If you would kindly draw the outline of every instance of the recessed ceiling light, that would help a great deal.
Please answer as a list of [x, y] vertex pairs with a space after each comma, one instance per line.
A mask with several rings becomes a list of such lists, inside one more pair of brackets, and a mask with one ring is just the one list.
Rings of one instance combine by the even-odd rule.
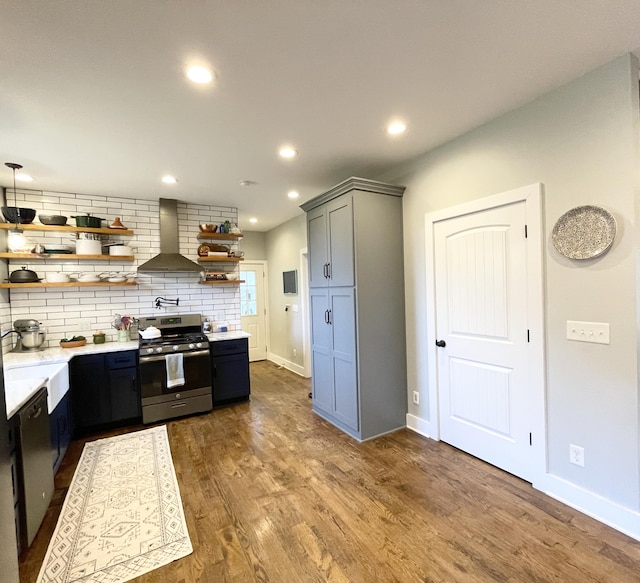
[[174, 184], [178, 182], [178, 181], [174, 176], [168, 175], [166, 175], [162, 177], [162, 182], [166, 184]]
[[29, 175], [24, 173], [19, 173], [17, 174], [16, 175], [16, 180], [18, 181], [27, 182], [31, 182], [35, 179]]
[[299, 197], [299, 193], [296, 191], [293, 190], [288, 192], [288, 197], [292, 199], [295, 199]]
[[249, 219], [249, 222], [252, 223], [257, 223], [258, 221], [258, 219], [254, 217], [253, 217]]
[[389, 124], [387, 128], [387, 132], [390, 134], [398, 134], [402, 133], [406, 130], [406, 126], [407, 125], [402, 122], [394, 122], [390, 124]]
[[187, 71], [187, 77], [192, 81], [199, 84], [203, 84], [210, 83], [213, 78], [213, 74], [211, 70], [205, 67], [201, 66], [191, 66]]
[[279, 155], [284, 158], [293, 158], [297, 156], [298, 152], [293, 148], [289, 146], [284, 146], [286, 147], [282, 147], [279, 151]]
[[256, 184], [256, 182], [251, 180], [242, 180], [238, 183], [243, 187], [250, 187]]

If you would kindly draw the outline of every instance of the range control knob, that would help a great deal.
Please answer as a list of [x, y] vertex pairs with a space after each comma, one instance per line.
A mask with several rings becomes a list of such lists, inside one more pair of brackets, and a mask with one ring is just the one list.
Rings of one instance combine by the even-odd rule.
[[179, 345], [173, 345], [173, 350], [176, 351], [179, 349]]
[[154, 352], [154, 349], [152, 348], [147, 348], [146, 351], [147, 354], [150, 354]]
[[197, 348], [201, 348], [202, 347], [202, 343], [201, 342], [197, 342], [196, 345]]
[[192, 349], [196, 346], [192, 343], [191, 342], [188, 346], [189, 349]]
[[164, 350], [163, 349], [162, 347], [158, 347], [154, 350], [158, 353], [160, 353]]

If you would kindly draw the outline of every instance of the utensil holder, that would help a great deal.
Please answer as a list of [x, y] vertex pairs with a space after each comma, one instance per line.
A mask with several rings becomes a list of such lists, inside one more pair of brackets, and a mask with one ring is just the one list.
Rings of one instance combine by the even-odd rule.
[[128, 342], [130, 339], [129, 331], [130, 330], [127, 329], [123, 330], [118, 330], [117, 333], [117, 341], [120, 342]]

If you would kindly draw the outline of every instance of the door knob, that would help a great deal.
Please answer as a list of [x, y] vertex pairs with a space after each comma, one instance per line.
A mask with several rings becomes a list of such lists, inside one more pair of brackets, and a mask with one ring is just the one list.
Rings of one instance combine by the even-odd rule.
[[436, 340], [435, 344], [436, 344], [437, 347], [444, 347], [446, 346], [446, 342], [443, 340]]

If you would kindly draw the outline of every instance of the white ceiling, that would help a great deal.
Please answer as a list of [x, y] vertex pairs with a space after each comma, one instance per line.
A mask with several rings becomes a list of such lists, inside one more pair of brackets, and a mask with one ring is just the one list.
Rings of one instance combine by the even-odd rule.
[[[375, 178], [390, 167], [418, 155], [620, 55], [640, 48], [640, 1], [632, 0], [71, 0], [50, 2], [24, 0], [3, 3], [0, 39], [0, 162], [19, 162], [35, 179], [30, 188], [155, 199], [160, 197], [238, 207], [241, 228], [265, 231], [301, 213], [298, 205], [351, 175]], [[195, 60], [214, 67], [217, 77], [214, 86], [195, 86], [184, 79], [184, 67]], [[409, 125], [406, 134], [391, 138], [383, 129], [392, 118], [401, 118]], [[277, 149], [287, 142], [299, 149], [299, 158], [287, 162], [278, 157]], [[179, 183], [170, 187], [159, 182], [166, 172], [178, 177]], [[11, 172], [1, 165], [0, 185], [11, 186]], [[296, 203], [286, 197], [292, 188], [302, 194]], [[238, 185], [242, 179], [257, 183], [249, 188]], [[248, 224], [249, 216], [259, 217], [256, 227]]]

